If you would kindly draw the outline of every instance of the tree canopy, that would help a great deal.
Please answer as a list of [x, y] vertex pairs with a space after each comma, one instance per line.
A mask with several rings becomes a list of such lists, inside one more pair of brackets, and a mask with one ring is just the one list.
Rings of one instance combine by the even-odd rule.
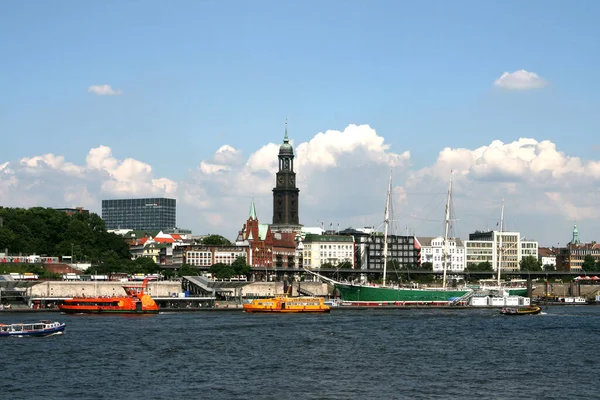
[[433, 270], [433, 264], [430, 262], [425, 262], [421, 264], [421, 269], [431, 271]]
[[582, 267], [583, 271], [590, 272], [595, 272], [597, 269], [597, 264], [595, 258], [591, 255], [589, 254], [584, 257], [584, 262], [583, 260]]
[[519, 264], [520, 266], [520, 270], [523, 271], [530, 271], [532, 272], [537, 271], [542, 271], [542, 262], [535, 257], [531, 256], [527, 256], [522, 258]]
[[22, 254], [29, 255], [34, 254], [60, 257], [73, 255], [74, 260], [95, 263], [118, 260], [122, 261], [130, 259], [129, 247], [122, 237], [106, 231], [104, 222], [96, 213], [76, 213], [70, 216], [64, 212], [50, 208], [35, 207], [30, 209], [16, 208], [0, 208], [0, 216], [3, 222], [0, 228], [0, 250], [8, 249], [8, 254]]
[[205, 237], [202, 240], [202, 244], [206, 245], [223, 246], [228, 246], [232, 244], [229, 240], [224, 237], [220, 235], [213, 234]]
[[493, 271], [492, 264], [486, 261], [478, 264], [473, 264], [468, 266], [468, 271]]
[[216, 278], [221, 279], [228, 279], [236, 275], [243, 275], [248, 276], [251, 271], [251, 267], [246, 262], [246, 257], [240, 256], [230, 265], [222, 263], [217, 263], [212, 265], [209, 270]]

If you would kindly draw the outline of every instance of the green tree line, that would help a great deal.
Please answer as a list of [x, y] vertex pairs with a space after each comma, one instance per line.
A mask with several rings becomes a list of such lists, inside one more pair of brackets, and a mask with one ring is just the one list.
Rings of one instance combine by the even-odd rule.
[[106, 231], [104, 222], [96, 213], [76, 213], [70, 216], [63, 212], [49, 208], [36, 207], [28, 209], [18, 208], [2, 208], [0, 210], [0, 218], [2, 222], [0, 228], [0, 251], [7, 249], [9, 255], [36, 255], [60, 257], [73, 255], [75, 260], [98, 264], [110, 260], [126, 261], [130, 259], [129, 247], [120, 236]]

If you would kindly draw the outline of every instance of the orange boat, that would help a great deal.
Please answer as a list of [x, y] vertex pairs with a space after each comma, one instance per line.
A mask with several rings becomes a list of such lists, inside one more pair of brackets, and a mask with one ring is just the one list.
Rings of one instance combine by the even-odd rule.
[[123, 287], [127, 295], [125, 296], [101, 297], [76, 297], [64, 300], [63, 303], [58, 305], [59, 310], [69, 313], [158, 313], [160, 308], [149, 294], [145, 293], [145, 289], [149, 279], [145, 279], [141, 285], [124, 285]]
[[243, 304], [244, 311], [250, 313], [321, 313], [330, 312], [330, 306], [326, 305], [323, 298], [315, 297], [296, 297], [292, 298], [285, 296], [287, 297], [277, 297], [261, 299], [255, 299], [250, 303]]

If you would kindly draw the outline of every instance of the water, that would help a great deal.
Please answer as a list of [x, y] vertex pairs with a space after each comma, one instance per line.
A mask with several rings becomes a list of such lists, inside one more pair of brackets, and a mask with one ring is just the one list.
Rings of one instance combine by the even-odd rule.
[[511, 317], [501, 316], [497, 310], [383, 310], [337, 311], [322, 315], [260, 315], [230, 312], [169, 313], [146, 316], [35, 314], [0, 314], [3, 323], [51, 319], [67, 322], [66, 335], [43, 338], [1, 338], [0, 343], [0, 397], [8, 399], [253, 399], [501, 399], [528, 398], [537, 399], [598, 399], [596, 382], [599, 366], [597, 345], [600, 332], [600, 306], [554, 306], [541, 315]]

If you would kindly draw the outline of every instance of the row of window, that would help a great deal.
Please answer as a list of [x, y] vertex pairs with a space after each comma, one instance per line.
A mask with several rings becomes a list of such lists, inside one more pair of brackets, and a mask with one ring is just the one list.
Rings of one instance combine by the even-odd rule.
[[[464, 253], [464, 249], [462, 248], [450, 248], [448, 249], [450, 254], [456, 253], [460, 254]], [[423, 251], [426, 254], [432, 254], [432, 253], [434, 249], [430, 248], [424, 248]], [[436, 255], [437, 254], [443, 253], [443, 249], [437, 248], [435, 250]]]

